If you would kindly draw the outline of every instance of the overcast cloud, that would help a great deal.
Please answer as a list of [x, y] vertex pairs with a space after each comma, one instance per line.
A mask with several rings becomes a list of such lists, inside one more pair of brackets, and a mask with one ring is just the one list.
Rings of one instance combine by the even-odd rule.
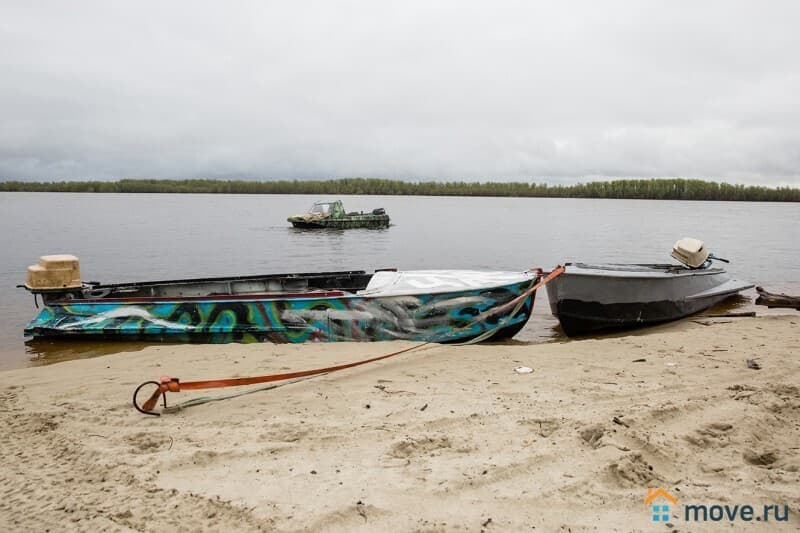
[[407, 179], [525, 180], [569, 182], [597, 177], [686, 176], [758, 184], [800, 186], [800, 2], [489, 2], [286, 2], [103, 2], [2, 2], [0, 12], [0, 179], [84, 179], [218, 177], [274, 179], [362, 176]]

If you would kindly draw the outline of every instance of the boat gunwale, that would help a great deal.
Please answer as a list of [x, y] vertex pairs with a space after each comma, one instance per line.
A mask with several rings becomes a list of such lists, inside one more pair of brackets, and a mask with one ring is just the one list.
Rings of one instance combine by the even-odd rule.
[[[229, 276], [200, 278], [185, 278], [166, 280], [147, 281], [109, 284], [90, 282], [85, 282], [88, 287], [92, 290], [130, 288], [140, 288], [159, 285], [184, 285], [196, 283], [229, 282], [259, 281], [269, 279], [294, 279], [345, 276], [370, 275], [382, 270], [391, 270], [389, 269], [377, 269], [372, 273], [362, 270], [301, 273], [262, 274], [256, 275]], [[62, 292], [65, 289], [55, 289]]]
[[[684, 277], [727, 274], [727, 269], [717, 267], [701, 269], [692, 269], [670, 264], [599, 264], [577, 263], [567, 263], [563, 276], [601, 277], [619, 279], [645, 279], [652, 280], [656, 279], [667, 280]], [[603, 267], [639, 267], [652, 269], [650, 270], [626, 270], [622, 268], [614, 270]]]
[[229, 294], [194, 296], [162, 296], [91, 298], [79, 298], [56, 300], [47, 303], [47, 305], [101, 304], [106, 303], [168, 303], [172, 302], [177, 303], [188, 301], [196, 302], [202, 301], [255, 300], [298, 299], [302, 298], [313, 299], [332, 297], [346, 297], [355, 294], [344, 291], [313, 291], [293, 293], [273, 293]]
[[415, 292], [407, 292], [387, 294], [360, 294], [356, 292], [342, 291], [331, 291], [288, 293], [270, 293], [200, 296], [182, 296], [126, 297], [93, 298], [89, 299], [78, 298], [49, 301], [46, 305], [51, 306], [57, 305], [65, 306], [80, 304], [127, 303], [135, 304], [142, 303], [172, 303], [214, 301], [272, 301], [286, 299], [296, 300], [305, 299], [311, 300], [331, 297], [344, 299], [359, 298], [366, 300], [425, 295], [453, 294], [477, 292], [502, 288], [507, 288], [522, 284], [527, 284], [535, 280], [531, 278], [484, 287], [467, 287], [459, 289], [420, 289]]

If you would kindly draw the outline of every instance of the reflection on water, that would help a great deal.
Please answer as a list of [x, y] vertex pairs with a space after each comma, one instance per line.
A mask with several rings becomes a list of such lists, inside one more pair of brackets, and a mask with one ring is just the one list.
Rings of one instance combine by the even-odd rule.
[[[161, 346], [193, 344], [224, 344], [234, 342], [233, 334], [209, 334], [202, 336], [195, 335], [186, 337], [179, 340], [180, 335], [173, 335], [161, 342], [150, 337], [146, 340], [136, 340], [136, 335], [128, 335], [124, 337], [117, 335], [111, 335], [107, 337], [97, 336], [90, 340], [84, 337], [49, 339], [29, 339], [25, 341], [25, 351], [32, 365], [45, 365], [68, 360], [97, 357], [117, 353], [140, 351], [150, 346]], [[243, 344], [256, 343], [260, 341], [248, 335], [244, 337], [237, 336], [236, 342]]]
[[126, 341], [101, 342], [72, 339], [49, 340], [43, 339], [32, 339], [25, 342], [25, 352], [31, 364], [35, 366], [50, 364], [69, 360], [89, 358], [117, 353], [139, 351], [152, 344]]
[[[749, 297], [742, 294], [736, 294], [724, 300], [715, 306], [701, 313], [701, 315], [714, 314], [721, 314], [737, 312], [742, 312], [746, 310], [756, 311], [756, 307], [753, 300]], [[759, 307], [759, 311], [764, 309]], [[753, 309], [745, 309], [751, 307]]]
[[392, 225], [388, 227], [364, 228], [352, 228], [348, 229], [334, 228], [307, 228], [289, 227], [285, 229], [294, 234], [308, 234], [316, 237], [323, 236], [336, 235], [340, 236], [347, 234], [362, 232], [367, 236], [371, 237], [378, 233], [386, 233]]

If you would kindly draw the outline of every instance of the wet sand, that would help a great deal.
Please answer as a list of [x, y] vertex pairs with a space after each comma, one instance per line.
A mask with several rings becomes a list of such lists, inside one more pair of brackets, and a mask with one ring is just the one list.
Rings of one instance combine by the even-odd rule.
[[[154, 346], [138, 351], [0, 373], [0, 422], [5, 426], [0, 443], [0, 522], [20, 530], [354, 530], [412, 530], [667, 531], [666, 525], [653, 523], [644, 499], [648, 487], [668, 489], [683, 504], [787, 504], [790, 521], [736, 525], [761, 530], [796, 530], [800, 522], [800, 316], [689, 320], [632, 334], [599, 339], [526, 345], [428, 346], [388, 360], [158, 417], [141, 416], [129, 404], [137, 384], [167, 374], [190, 380], [255, 375], [325, 366], [395, 351], [412, 343]], [[686, 524], [678, 506], [669, 520], [676, 530], [717, 530], [730, 524]], [[230, 389], [173, 394], [170, 403], [236, 391]], [[747, 359], [755, 359], [762, 369], [748, 369]], [[532, 367], [532, 374], [515, 373], [518, 366]]]

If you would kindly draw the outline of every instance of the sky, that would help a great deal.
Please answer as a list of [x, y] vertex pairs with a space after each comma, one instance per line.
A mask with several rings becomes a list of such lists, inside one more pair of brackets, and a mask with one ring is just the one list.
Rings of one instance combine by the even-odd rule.
[[4, 1], [0, 12], [0, 180], [65, 180], [139, 178], [319, 179], [360, 176], [410, 180], [523, 181], [562, 183], [621, 177], [688, 177], [770, 186], [800, 185], [800, 2], [674, 1], [401, 1], [324, 2], [76, 1]]

